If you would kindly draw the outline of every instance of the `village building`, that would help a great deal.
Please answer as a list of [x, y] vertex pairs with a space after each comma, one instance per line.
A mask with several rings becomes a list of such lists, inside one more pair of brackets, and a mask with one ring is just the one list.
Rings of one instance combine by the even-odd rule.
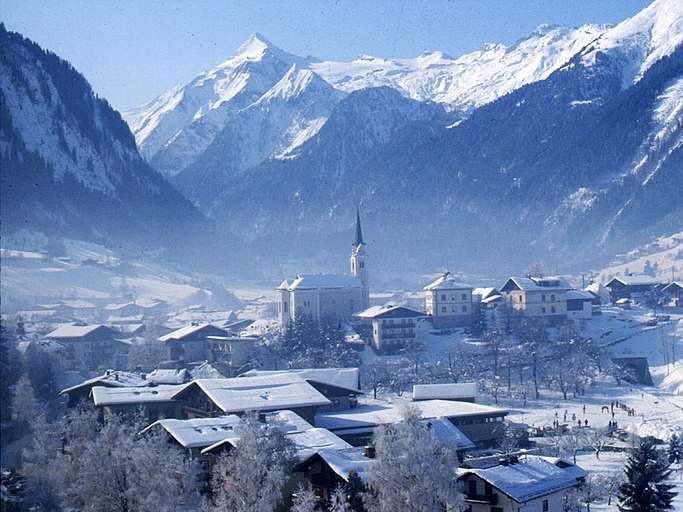
[[80, 299], [75, 299], [73, 300], [63, 300], [58, 308], [59, 313], [63, 314], [81, 321], [92, 323], [100, 321], [100, 313], [96, 305], [90, 302]]
[[182, 403], [184, 416], [188, 418], [235, 414], [241, 415], [248, 411], [270, 412], [285, 409], [291, 410], [312, 424], [319, 408], [331, 405], [331, 401], [310, 384], [296, 374], [276, 374], [250, 377], [241, 377], [225, 379], [197, 379], [186, 385], [175, 394], [173, 399]]
[[372, 335], [371, 344], [376, 351], [384, 353], [395, 353], [411, 345], [421, 342], [418, 326], [419, 320], [426, 317], [425, 313], [402, 306], [391, 305], [373, 306], [361, 312], [356, 315], [358, 319], [372, 323]]
[[148, 420], [153, 421], [164, 418], [182, 418], [182, 403], [175, 399], [175, 395], [186, 385], [149, 385], [151, 386], [117, 387], [95, 386], [90, 390], [94, 405], [108, 415], [114, 414], [127, 415], [137, 414], [142, 409]]
[[413, 393], [412, 397], [413, 401], [432, 400], [436, 399], [467, 402], [473, 403], [477, 401], [478, 390], [477, 389], [477, 382], [471, 383], [458, 383], [436, 384], [417, 384], [413, 385]]
[[472, 512], [517, 512], [521, 510], [533, 512], [548, 512], [564, 510], [565, 496], [580, 486], [584, 481], [586, 473], [583, 469], [563, 459], [533, 455], [523, 455], [519, 457], [515, 456], [478, 465], [476, 459], [467, 461], [458, 471], [458, 480], [463, 490], [465, 501]]
[[[508, 410], [472, 403], [441, 400], [425, 400], [412, 402], [424, 420], [443, 418], [460, 432], [461, 438], [463, 446], [468, 446], [472, 443], [478, 447], [492, 447], [497, 445], [503, 434], [501, 427]], [[392, 424], [402, 420], [402, 403], [391, 403], [379, 400], [365, 400], [353, 409], [334, 411], [321, 411], [316, 415], [314, 424], [319, 427], [326, 428], [354, 446], [362, 446], [369, 443], [379, 425]]]
[[646, 295], [662, 284], [659, 280], [648, 275], [636, 274], [630, 274], [611, 278], [604, 286], [609, 289], [612, 301], [616, 303], [620, 299], [627, 298], [636, 301], [642, 300]]
[[450, 272], [446, 272], [423, 288], [425, 295], [425, 310], [430, 317], [435, 328], [442, 329], [471, 326], [473, 302], [472, 295], [473, 287], [459, 282]]
[[683, 282], [677, 281], [673, 281], [662, 288], [662, 293], [668, 299], [668, 304], [674, 307], [679, 307], [683, 305]]
[[500, 289], [512, 309], [529, 317], [545, 320], [551, 325], [567, 319], [567, 292], [573, 288], [565, 280], [558, 277], [535, 277], [510, 277]]
[[167, 348], [171, 360], [197, 361], [202, 360], [213, 360], [211, 349], [210, 337], [214, 336], [223, 337], [230, 336], [228, 331], [212, 324], [203, 324], [196, 322], [171, 332], [159, 338], [159, 341], [163, 343]]
[[602, 283], [596, 282], [592, 282], [584, 288], [584, 292], [585, 291], [592, 294], [594, 298], [593, 303], [594, 306], [606, 305], [610, 303], [611, 298], [609, 289], [605, 287]]
[[595, 300], [595, 296], [593, 294], [586, 291], [578, 290], [570, 290], [566, 292], [566, 309], [568, 318], [578, 320], [587, 320], [592, 318], [593, 314], [593, 304]]
[[357, 212], [355, 237], [350, 258], [351, 275], [309, 274], [299, 274], [292, 281], [285, 280], [277, 287], [278, 299], [277, 310], [279, 325], [284, 326], [298, 317], [307, 317], [317, 322], [328, 319], [349, 320], [354, 313], [369, 307], [369, 280], [368, 257], [361, 227], [360, 214]]
[[49, 339], [58, 342], [65, 347], [64, 356], [67, 369], [87, 369], [92, 370], [104, 367], [111, 367], [124, 366], [128, 350], [128, 344], [121, 340], [116, 331], [104, 325], [62, 325], [45, 336]]
[[244, 373], [240, 377], [266, 376], [280, 374], [293, 374], [299, 376], [330, 400], [331, 405], [320, 407], [319, 410], [334, 409], [348, 409], [356, 406], [359, 395], [363, 394], [360, 390], [360, 373], [359, 368], [316, 368], [310, 369], [270, 370], [251, 370]]
[[138, 387], [147, 385], [148, 383], [144, 376], [136, 373], [116, 370], [108, 370], [102, 374], [61, 390], [59, 394], [64, 395], [68, 397], [68, 406], [74, 406], [83, 400], [86, 400], [91, 394], [92, 388], [96, 386], [104, 387], [121, 388]]

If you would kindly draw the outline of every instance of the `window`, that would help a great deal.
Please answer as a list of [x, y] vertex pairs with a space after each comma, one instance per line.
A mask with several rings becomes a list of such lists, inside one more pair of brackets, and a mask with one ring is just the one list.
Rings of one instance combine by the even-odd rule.
[[455, 313], [456, 311], [456, 307], [454, 306], [452, 306], [452, 312]]
[[464, 301], [468, 300], [467, 299], [467, 294], [463, 293], [461, 296], [461, 299]]
[[446, 301], [446, 296], [447, 295], [443, 294], [441, 296], [442, 301]]
[[541, 310], [542, 314], [546, 314], [546, 307], [542, 307]]
[[447, 310], [446, 306], [442, 306], [442, 312], [445, 313], [447, 312]]
[[523, 298], [520, 294], [519, 299], [520, 304], [522, 301], [523, 303]]
[[549, 504], [548, 499], [544, 499], [543, 502], [542, 507], [542, 511], [544, 512], [548, 512], [549, 510]]
[[541, 300], [542, 302], [546, 302], [546, 296], [545, 294], [541, 294]]
[[468, 493], [471, 495], [476, 495], [477, 493], [477, 484], [476, 480], [472, 479], [468, 481]]
[[288, 303], [286, 302], [283, 303], [283, 308], [284, 312], [288, 312]]
[[360, 268], [363, 269], [364, 267], [364, 263], [362, 260], [360, 263]]
[[462, 306], [462, 311], [463, 313], [467, 313], [467, 306]]
[[556, 299], [554, 294], [551, 294], [550, 298], [551, 300], [551, 302], [555, 302]]
[[556, 309], [555, 306], [551, 306], [551, 313], [554, 314], [556, 313]]

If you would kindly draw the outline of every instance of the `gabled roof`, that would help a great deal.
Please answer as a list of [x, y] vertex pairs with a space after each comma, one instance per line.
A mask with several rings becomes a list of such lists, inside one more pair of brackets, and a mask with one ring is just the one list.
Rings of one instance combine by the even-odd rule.
[[185, 392], [191, 387], [195, 386], [199, 389], [220, 409], [226, 413], [254, 410], [266, 410], [289, 409], [303, 407], [329, 405], [330, 401], [310, 384], [300, 377], [293, 374], [278, 374], [273, 375], [250, 377], [241, 377], [226, 379], [196, 379], [178, 391], [177, 396]]
[[472, 294], [480, 297], [482, 301], [492, 296], [496, 296], [500, 295], [497, 289], [493, 287], [482, 287], [478, 288], [473, 288]]
[[81, 338], [96, 332], [106, 337], [105, 339], [113, 338], [115, 335], [115, 331], [108, 327], [103, 325], [62, 325], [45, 336], [52, 339], [77, 338]]
[[502, 291], [509, 291], [513, 289], [528, 291], [563, 291], [572, 289], [572, 287], [565, 279], [558, 277], [523, 277], [511, 276], [500, 289]]
[[595, 295], [589, 292], [580, 290], [569, 290], [566, 295], [566, 300], [578, 300], [591, 301], [595, 299]]
[[299, 274], [295, 280], [289, 285], [288, 290], [305, 289], [326, 289], [349, 288], [363, 288], [361, 280], [356, 277], [348, 275], [320, 274]]
[[265, 370], [250, 370], [242, 374], [241, 377], [261, 376], [265, 375], [286, 374], [295, 374], [309, 382], [316, 382], [350, 390], [354, 392], [360, 393], [360, 370], [357, 368], [316, 368], [312, 369]]
[[565, 461], [554, 458], [531, 455], [521, 457], [518, 462], [505, 465], [497, 465], [489, 468], [473, 469], [459, 469], [460, 478], [473, 473], [518, 503], [525, 503], [531, 500], [579, 485], [579, 479], [585, 477], [586, 473], [583, 469]]
[[610, 280], [606, 284], [605, 286], [609, 287], [616, 281], [626, 286], [654, 286], [662, 283], [655, 278], [648, 275], [639, 274], [637, 275], [632, 274], [632, 275], [615, 276]]
[[392, 305], [387, 305], [383, 306], [374, 306], [356, 314], [357, 318], [367, 319], [400, 318], [418, 318], [427, 316], [425, 313], [408, 308], [404, 306]]
[[209, 335], [213, 335], [228, 336], [228, 331], [212, 324], [191, 324], [171, 332], [159, 338], [159, 340], [163, 342], [177, 340], [181, 340], [190, 336], [205, 332]]
[[682, 290], [683, 290], [683, 282], [673, 281], [665, 286], [662, 290], [665, 293], [673, 292], [675, 289]]
[[140, 387], [150, 384], [138, 374], [119, 370], [114, 371], [109, 370], [103, 374], [64, 389], [60, 391], [60, 394], [66, 394], [84, 388], [91, 386], [124, 387]]
[[200, 418], [183, 420], [177, 419], [163, 419], [155, 422], [143, 429], [141, 433], [146, 433], [158, 428], [162, 428], [178, 442], [183, 448], [193, 448], [206, 447], [224, 439], [229, 436], [235, 436], [235, 427], [240, 423], [240, 418], [235, 415], [228, 415], [212, 418]]
[[155, 369], [147, 375], [147, 380], [159, 384], [184, 384], [188, 379], [189, 375], [187, 369]]
[[471, 286], [458, 281], [450, 272], [446, 272], [440, 276], [430, 283], [422, 289], [428, 291], [437, 290], [446, 290], [463, 289], [472, 288]]
[[436, 384], [417, 384], [413, 386], [413, 400], [437, 399], [456, 400], [466, 398], [476, 398], [477, 394], [477, 382], [472, 383], [458, 383]]
[[93, 401], [96, 406], [101, 406], [163, 402], [170, 402], [179, 390], [183, 388], [183, 385], [160, 385], [151, 387], [119, 387], [113, 388], [96, 386], [92, 388]]

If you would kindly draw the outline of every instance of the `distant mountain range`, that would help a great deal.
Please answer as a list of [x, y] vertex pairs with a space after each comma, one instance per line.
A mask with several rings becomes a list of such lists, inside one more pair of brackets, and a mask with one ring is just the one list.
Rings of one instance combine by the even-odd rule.
[[[413, 58], [388, 60], [365, 56], [350, 62], [325, 62], [286, 53], [256, 33], [228, 60], [122, 116], [133, 134], [103, 100], [95, 98], [84, 80], [67, 64], [3, 28], [2, 73], [2, 157], [12, 172], [3, 172], [3, 191], [13, 191], [11, 206], [3, 209], [12, 226], [49, 224], [90, 234], [115, 233], [113, 210], [137, 235], [153, 244], [179, 232], [205, 232], [245, 240], [248, 252], [230, 255], [265, 267], [284, 259], [340, 257], [347, 252], [355, 207], [360, 204], [373, 258], [385, 270], [422, 271], [436, 267], [516, 270], [532, 261], [563, 269], [601, 261], [683, 227], [683, 3], [676, 0], [656, 0], [637, 15], [613, 27], [590, 25], [575, 28], [545, 25], [511, 46], [486, 45], [482, 50], [455, 58], [436, 51]], [[207, 228], [206, 216], [218, 231]], [[33, 189], [34, 174], [41, 179]]]

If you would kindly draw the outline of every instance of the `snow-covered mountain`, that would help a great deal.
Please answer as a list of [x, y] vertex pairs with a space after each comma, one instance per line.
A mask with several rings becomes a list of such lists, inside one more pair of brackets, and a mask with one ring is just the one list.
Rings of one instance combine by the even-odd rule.
[[[124, 113], [143, 155], [163, 174], [173, 176], [197, 161], [227, 124], [231, 123], [238, 112], [260, 101], [262, 105], [275, 96], [279, 96], [281, 105], [291, 99], [293, 104], [284, 108], [289, 111], [297, 110], [297, 98], [282, 89], [281, 80], [291, 81], [285, 76], [294, 64], [300, 70], [309, 69], [340, 91], [348, 92], [371, 87], [388, 86], [415, 100], [445, 103], [460, 118], [472, 110], [528, 83], [543, 79], [602, 34], [603, 28], [587, 25], [576, 29], [556, 26], [541, 26], [533, 34], [509, 47], [498, 44], [487, 45], [481, 50], [454, 59], [438, 51], [421, 55], [413, 59], [387, 60], [365, 56], [351, 62], [325, 62], [297, 57], [278, 48], [261, 35], [254, 34], [225, 62], [201, 74], [185, 86], [175, 87], [147, 104]], [[315, 123], [285, 124], [275, 121], [280, 127], [276, 138], [292, 140], [296, 146], [313, 136], [325, 120], [324, 116], [317, 118]], [[320, 103], [327, 105], [330, 101], [328, 91], [321, 87]], [[280, 157], [283, 152], [266, 153], [265, 157]], [[276, 108], [273, 117], [280, 117]], [[308, 115], [303, 111], [298, 117]]]
[[28, 230], [48, 236], [67, 236], [121, 246], [161, 247], [175, 238], [190, 226], [194, 229], [206, 222], [194, 207], [141, 158], [129, 129], [118, 113], [94, 94], [86, 80], [66, 62], [0, 24], [0, 166], [2, 170], [2, 235], [11, 235], [19, 230]]
[[296, 157], [300, 145], [317, 133], [337, 103], [346, 94], [336, 90], [313, 72], [293, 64], [284, 77], [255, 102], [231, 116], [222, 129], [213, 139], [205, 151], [189, 166], [172, 178], [173, 183], [194, 202], [206, 212], [212, 212], [213, 203], [228, 179], [239, 174], [269, 158], [284, 159]]
[[310, 61], [282, 51], [258, 33], [248, 39], [228, 60], [201, 74], [184, 87], [177, 87], [148, 103], [123, 114], [131, 128], [142, 153], [156, 169], [168, 176], [173, 176], [189, 165], [210, 145], [214, 138], [236, 113], [254, 103], [280, 81], [295, 64], [305, 68]]
[[386, 59], [364, 56], [351, 62], [319, 62], [311, 64], [311, 68], [336, 87], [346, 91], [351, 91], [369, 87], [388, 86], [397, 89], [413, 99], [444, 103], [461, 112], [468, 112], [526, 84], [544, 79], [561, 66], [567, 63], [576, 53], [601, 36], [606, 28], [593, 25], [572, 28], [554, 25], [543, 25], [527, 37], [508, 47], [502, 44], [487, 44], [480, 50], [454, 58], [439, 51], [429, 52], [412, 59]]

